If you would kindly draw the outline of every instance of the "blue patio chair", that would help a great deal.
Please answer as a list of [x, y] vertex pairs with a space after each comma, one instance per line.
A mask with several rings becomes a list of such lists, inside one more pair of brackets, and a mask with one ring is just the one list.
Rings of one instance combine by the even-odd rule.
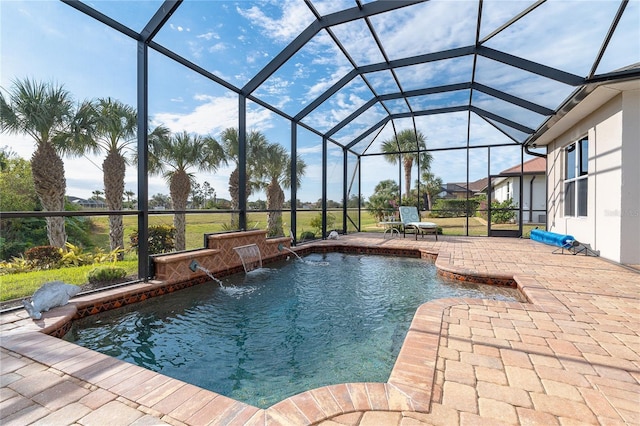
[[399, 209], [400, 219], [402, 223], [403, 231], [403, 236], [406, 237], [407, 231], [415, 233], [415, 240], [420, 233], [424, 238], [424, 234], [434, 234], [437, 242], [438, 238], [437, 224], [430, 222], [422, 222], [416, 206], [400, 206]]

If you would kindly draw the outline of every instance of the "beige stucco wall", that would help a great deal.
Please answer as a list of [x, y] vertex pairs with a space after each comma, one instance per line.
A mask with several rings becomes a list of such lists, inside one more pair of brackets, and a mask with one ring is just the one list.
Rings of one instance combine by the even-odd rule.
[[621, 247], [621, 263], [640, 265], [640, 90], [626, 91], [623, 97], [623, 122], [622, 177], [621, 189], [622, 193], [622, 206], [620, 212], [622, 236]]
[[[640, 264], [640, 217], [639, 213], [640, 199], [640, 128], [638, 122], [640, 115], [640, 90], [633, 90], [620, 93], [548, 145], [548, 229], [553, 232], [573, 235], [578, 241], [591, 244], [593, 248], [600, 251], [601, 256], [621, 263]], [[588, 217], [564, 217], [563, 193], [564, 161], [563, 149], [569, 144], [585, 135], [589, 136]]]

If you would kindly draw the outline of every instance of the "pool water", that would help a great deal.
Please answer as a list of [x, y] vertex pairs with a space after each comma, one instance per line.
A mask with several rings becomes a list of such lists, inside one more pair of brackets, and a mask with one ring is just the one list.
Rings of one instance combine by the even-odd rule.
[[224, 288], [215, 283], [208, 283], [77, 321], [65, 339], [83, 346], [265, 409], [281, 400], [303, 391], [331, 384], [355, 382], [386, 382], [389, 376], [417, 307], [430, 300], [447, 297], [468, 297], [516, 300], [516, 290], [448, 281], [437, 276], [433, 263], [419, 259], [330, 253], [308, 255], [303, 261], [293, 260], [272, 264], [267, 268], [223, 278]]

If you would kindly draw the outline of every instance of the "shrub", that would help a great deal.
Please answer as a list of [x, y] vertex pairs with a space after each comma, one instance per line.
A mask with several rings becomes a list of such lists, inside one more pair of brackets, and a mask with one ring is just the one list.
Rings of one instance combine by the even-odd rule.
[[126, 271], [124, 268], [113, 266], [102, 266], [91, 269], [87, 274], [88, 281], [91, 283], [107, 282], [116, 280], [120, 280], [126, 277]]
[[89, 265], [93, 263], [93, 255], [90, 253], [85, 253], [82, 247], [74, 245], [68, 242], [65, 245], [65, 249], [61, 251], [62, 259], [61, 257], [60, 266], [63, 267], [73, 267], [85, 265]]
[[516, 213], [513, 209], [517, 208], [513, 199], [509, 199], [502, 202], [495, 201], [491, 203], [491, 219], [492, 223], [500, 224], [512, 222], [515, 219]]
[[[175, 241], [174, 241], [176, 229], [172, 226], [168, 225], [155, 225], [149, 227], [148, 246], [149, 250], [149, 254], [154, 254], [167, 253], [175, 250]], [[139, 238], [137, 230], [130, 234], [130, 240], [132, 248], [138, 251]]]
[[62, 259], [62, 255], [59, 248], [51, 246], [37, 246], [29, 249], [24, 253], [24, 258], [36, 268], [43, 269], [49, 269], [57, 267]]
[[312, 240], [316, 238], [315, 233], [310, 231], [303, 231], [300, 236], [300, 239], [302, 242], [308, 240]]
[[434, 204], [431, 213], [431, 217], [438, 217], [442, 218], [449, 217], [471, 217], [475, 215], [479, 205], [479, 201], [476, 199], [438, 199]]
[[[318, 213], [310, 222], [310, 225], [319, 232], [322, 228], [322, 213]], [[327, 213], [326, 218], [326, 222], [327, 230], [332, 229], [336, 221], [336, 216], [331, 213]]]

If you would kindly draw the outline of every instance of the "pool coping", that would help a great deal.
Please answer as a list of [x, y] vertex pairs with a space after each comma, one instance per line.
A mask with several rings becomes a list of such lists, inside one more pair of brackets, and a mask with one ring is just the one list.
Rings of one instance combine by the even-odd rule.
[[[384, 383], [350, 383], [327, 386], [306, 391], [281, 401], [266, 409], [261, 409], [195, 386], [73, 344], [57, 338], [69, 330], [73, 319], [144, 300], [149, 297], [177, 290], [180, 285], [170, 284], [168, 289], [161, 283], [141, 283], [75, 298], [67, 305], [43, 314], [43, 319], [32, 321], [24, 311], [1, 316], [2, 347], [97, 387], [113, 392], [161, 418], [165, 416], [189, 424], [197, 424], [204, 420], [217, 424], [237, 424], [260, 425], [269, 423], [298, 424], [312, 424], [343, 414], [360, 411], [411, 411], [425, 413], [430, 411], [432, 397], [442, 391], [434, 384], [439, 344], [442, 332], [444, 314], [452, 307], [462, 305], [480, 305], [503, 306], [520, 309], [565, 312], [567, 308], [534, 279], [506, 274], [484, 274], [450, 265], [450, 253], [419, 248], [411, 249], [325, 243], [321, 245], [310, 245], [301, 247], [295, 251], [302, 255], [312, 252], [335, 252], [410, 256], [434, 260], [439, 273], [449, 277], [468, 281], [515, 286], [532, 303], [501, 302], [478, 299], [440, 299], [423, 304], [417, 310], [388, 381]], [[205, 278], [198, 278], [183, 284], [182, 288], [203, 282]], [[196, 392], [199, 396], [196, 401], [192, 397]]]

